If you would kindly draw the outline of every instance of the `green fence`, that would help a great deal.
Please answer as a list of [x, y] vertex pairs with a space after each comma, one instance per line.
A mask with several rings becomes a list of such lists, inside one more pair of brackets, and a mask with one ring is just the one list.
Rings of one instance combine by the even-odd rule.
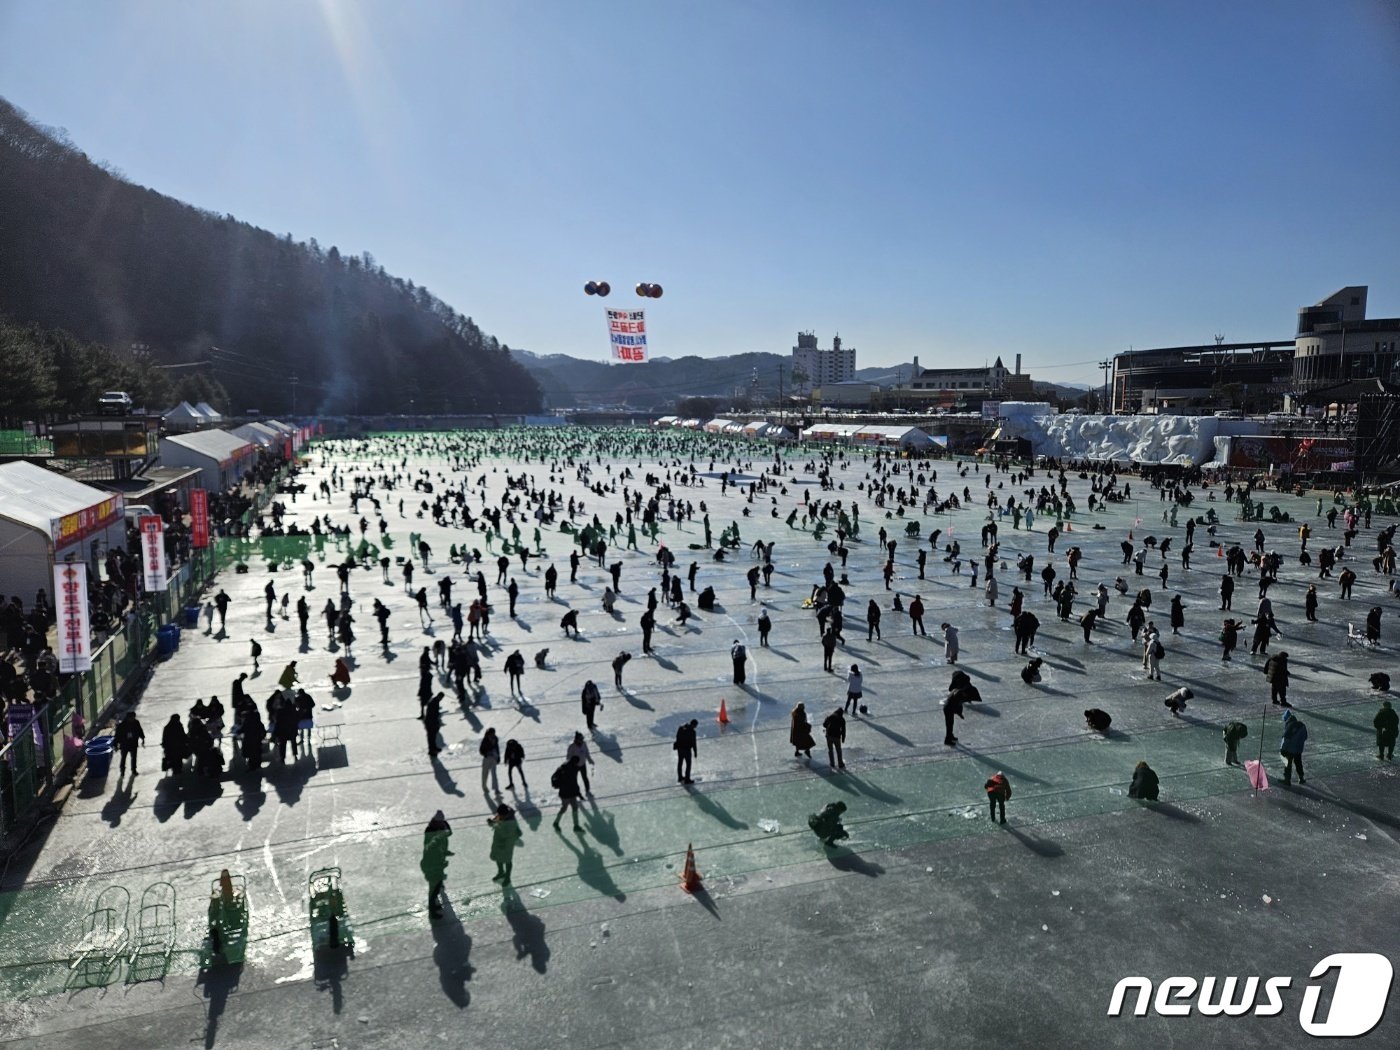
[[74, 736], [74, 717], [81, 719], [86, 737], [96, 735], [97, 728], [112, 704], [143, 679], [152, 663], [158, 628], [171, 622], [182, 623], [185, 604], [197, 604], [199, 594], [214, 574], [216, 561], [213, 550], [202, 550], [170, 576], [166, 591], [147, 596], [120, 629], [94, 651], [91, 670], [69, 677], [59, 697], [49, 703], [0, 752], [0, 842], [39, 805], [68, 757], [64, 748]]
[[49, 456], [54, 452], [51, 439], [35, 437], [22, 430], [8, 430], [0, 429], [0, 456]]

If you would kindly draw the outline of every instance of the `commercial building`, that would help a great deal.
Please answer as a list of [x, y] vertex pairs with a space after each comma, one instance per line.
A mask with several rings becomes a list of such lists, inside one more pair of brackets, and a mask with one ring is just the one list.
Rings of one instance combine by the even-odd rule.
[[1111, 412], [1165, 411], [1188, 414], [1233, 409], [1262, 414], [1279, 405], [1291, 382], [1294, 344], [1291, 340], [1247, 343], [1224, 343], [1135, 350], [1115, 355], [1112, 362]]
[[1291, 380], [1293, 392], [1302, 393], [1339, 384], [1374, 379], [1393, 381], [1400, 363], [1400, 318], [1365, 319], [1368, 286], [1348, 286], [1314, 305], [1299, 309], [1296, 345], [1292, 361]]
[[[914, 360], [913, 374], [907, 389], [934, 392], [944, 392], [961, 394], [974, 393], [984, 395], [1004, 393], [1009, 373], [999, 355], [992, 365], [979, 368], [921, 368], [917, 356]], [[1017, 372], [1019, 375], [1019, 354], [1017, 360]]]
[[836, 336], [830, 349], [818, 348], [815, 332], [798, 332], [798, 345], [792, 348], [792, 363], [795, 385], [804, 390], [833, 384], [854, 381], [856, 369], [856, 350], [852, 347], [843, 347], [840, 337]]
[[1354, 402], [1360, 393], [1352, 385], [1400, 379], [1400, 318], [1366, 319], [1367, 286], [1347, 286], [1315, 304], [1298, 309], [1297, 334], [1290, 340], [1206, 344], [1129, 351], [1115, 355], [1112, 361], [1111, 407], [1114, 412], [1148, 411], [1203, 412], [1235, 408], [1254, 415], [1289, 405], [1313, 403], [1323, 400]]

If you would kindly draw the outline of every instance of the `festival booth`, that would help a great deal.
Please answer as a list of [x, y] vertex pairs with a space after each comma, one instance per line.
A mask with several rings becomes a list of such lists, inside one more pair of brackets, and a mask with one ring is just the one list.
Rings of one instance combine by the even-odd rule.
[[222, 430], [209, 430], [191, 434], [168, 436], [161, 444], [161, 464], [167, 466], [195, 467], [200, 469], [202, 487], [211, 492], [223, 492], [237, 483], [254, 464], [258, 446], [246, 439]]
[[251, 422], [229, 431], [232, 435], [265, 449], [279, 449], [284, 437], [278, 430], [261, 422]]
[[674, 416], [663, 416], [653, 421], [653, 426], [660, 428], [668, 428], [676, 426], [679, 422], [678, 417]]
[[728, 432], [729, 428], [735, 425], [735, 421], [723, 418], [715, 418], [704, 424], [703, 429], [706, 433], [710, 433], [714, 434]]
[[933, 447], [933, 442], [929, 435], [919, 428], [910, 426], [884, 426], [877, 425], [860, 427], [851, 437], [856, 445], [887, 447], [915, 450], [925, 450]]
[[823, 422], [812, 425], [801, 432], [801, 440], [822, 443], [830, 443], [851, 444], [856, 432], [862, 428], [859, 424], [836, 424]]
[[53, 566], [69, 561], [91, 566], [90, 556], [103, 554], [109, 546], [125, 544], [124, 498], [27, 462], [18, 461], [0, 465], [0, 594], [19, 595], [28, 609], [40, 587], [54, 600]]

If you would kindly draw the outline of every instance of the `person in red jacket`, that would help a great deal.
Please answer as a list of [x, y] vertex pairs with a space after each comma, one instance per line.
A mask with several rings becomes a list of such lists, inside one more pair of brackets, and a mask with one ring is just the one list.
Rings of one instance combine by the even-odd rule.
[[1000, 824], [1006, 824], [1005, 809], [1006, 802], [1011, 796], [1012, 791], [1008, 780], [1003, 772], [998, 772], [985, 782], [984, 788], [989, 798], [991, 820], [997, 821], [1000, 810]]

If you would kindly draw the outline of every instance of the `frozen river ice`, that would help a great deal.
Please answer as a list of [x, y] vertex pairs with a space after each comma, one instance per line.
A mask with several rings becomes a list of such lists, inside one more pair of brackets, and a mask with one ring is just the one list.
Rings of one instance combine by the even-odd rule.
[[[606, 556], [624, 563], [616, 614], [601, 609], [607, 573], [586, 559], [569, 584], [570, 536], [547, 526], [544, 558], [510, 565], [521, 594], [514, 621], [497, 585], [479, 704], [447, 702], [442, 761], [429, 763], [416, 701], [419, 653], [452, 633], [434, 593], [444, 572], [469, 601], [475, 585], [445, 557], [452, 543], [485, 548], [484, 537], [415, 516], [423, 492], [377, 490], [396, 557], [417, 531], [432, 545], [433, 624], [424, 627], [396, 569], [386, 584], [376, 566], [351, 575], [358, 636], [351, 688], [334, 691], [328, 678], [337, 655], [315, 611], [336, 591], [333, 548], [316, 570], [310, 638], [299, 639], [295, 620], [263, 619], [263, 585], [300, 595], [300, 569], [220, 577], [233, 602], [226, 633], [186, 632], [179, 652], [159, 667], [138, 707], [149, 741], [139, 777], [78, 786], [34, 848], [10, 866], [0, 916], [0, 1038], [56, 1046], [78, 1027], [93, 1045], [188, 1045], [383, 1045], [481, 1029], [485, 1046], [557, 1045], [566, 1018], [573, 1045], [788, 1046], [817, 1041], [871, 1045], [1086, 1045], [1158, 1045], [1189, 1029], [1206, 1043], [1301, 1045], [1296, 1019], [1219, 1019], [1105, 1019], [1108, 992], [1128, 973], [1297, 973], [1330, 951], [1394, 951], [1395, 863], [1395, 769], [1374, 756], [1372, 671], [1394, 672], [1396, 600], [1372, 565], [1380, 516], [1344, 552], [1359, 578], [1351, 601], [1298, 562], [1298, 520], [1312, 524], [1311, 550], [1344, 542], [1317, 512], [1316, 496], [1259, 495], [1298, 519], [1287, 524], [1241, 522], [1219, 488], [1197, 491], [1192, 513], [1218, 513], [1217, 541], [1250, 547], [1257, 526], [1285, 563], [1270, 596], [1294, 672], [1290, 700], [1308, 727], [1307, 786], [1252, 795], [1242, 769], [1224, 766], [1221, 725], [1237, 718], [1250, 727], [1241, 751], [1278, 777], [1279, 710], [1247, 641], [1229, 664], [1218, 657], [1220, 560], [1200, 525], [1190, 571], [1180, 567], [1181, 532], [1146, 481], [1130, 475], [1133, 499], [1088, 513], [1089, 480], [1068, 475], [1077, 510], [1051, 556], [1043, 516], [1029, 532], [1001, 519], [998, 605], [942, 559], [950, 538], [975, 558], [987, 500], [1051, 482], [1042, 471], [1020, 487], [981, 464], [926, 461], [940, 496], [967, 486], [973, 499], [959, 511], [886, 519], [863, 490], [873, 463], [857, 453], [831, 469], [838, 491], [821, 492], [803, 449], [784, 450], [780, 483], [753, 500], [717, 479], [728, 465], [752, 479], [772, 463], [772, 446], [615, 432], [587, 488], [570, 465], [524, 447], [458, 471], [442, 436], [389, 447], [326, 443], [314, 447], [288, 520], [352, 522], [348, 483], [327, 502], [310, 494], [329, 474], [425, 477], [440, 491], [469, 481], [472, 510], [505, 502], [507, 476], [525, 473], [610, 522], [628, 487], [694, 460], [705, 485], [672, 490], [698, 507], [693, 522], [662, 522], [660, 537], [719, 599], [682, 628], [663, 604], [651, 657], [641, 653], [638, 617], [659, 574], [650, 542]], [[290, 659], [345, 745], [252, 777], [236, 763], [219, 785], [161, 777], [156, 743], [162, 723], [200, 696], [227, 695], [256, 637], [265, 650], [252, 693], [260, 702]], [[179, 891], [179, 948], [167, 981], [63, 994], [68, 954], [87, 903], [108, 883], [139, 891], [160, 878]], [[784, 523], [804, 495], [859, 502], [861, 533], [849, 546], [846, 634], [834, 666], [861, 665], [869, 716], [849, 720], [844, 776], [827, 768], [820, 723], [845, 697], [844, 678], [826, 672], [809, 594], [829, 559], [826, 542]], [[1149, 681], [1123, 621], [1129, 600], [1114, 592], [1103, 629], [1087, 646], [1076, 623], [1060, 623], [1037, 575], [1048, 561], [1064, 579], [1070, 547], [1082, 548], [1076, 620], [1100, 581], [1150, 587], [1167, 650], [1160, 682]], [[485, 727], [524, 744], [530, 791], [514, 795], [525, 828], [511, 893], [494, 884], [477, 746]], [[253, 945], [239, 981], [194, 982], [209, 880], [226, 867], [248, 878]], [[603, 691], [582, 835], [554, 833], [550, 774], [582, 722], [578, 693], [589, 678]], [[341, 866], [360, 951], [338, 971], [309, 951], [306, 876], [326, 864]], [[448, 922], [429, 925], [418, 859], [423, 824], [440, 807], [454, 826]], [[939, 704], [949, 680], [938, 624], [960, 628], [961, 666], [983, 695], [958, 725], [959, 746], [945, 747]], [[1006, 609], [1014, 584], [1039, 618], [1043, 681], [1024, 684]], [[828, 854], [805, 826], [808, 813], [844, 800], [850, 839]], [[1118, 548], [1127, 535], [1174, 539], [1165, 590], [1154, 550], [1139, 577]], [[700, 721], [693, 789], [676, 784], [671, 743], [678, 725]], [[1005, 828], [987, 821], [982, 782], [1001, 769], [1015, 788]], [[1144, 759], [1161, 775], [1163, 803], [1145, 809], [1125, 794], [1135, 764]], [[715, 533], [736, 522], [743, 542], [723, 564], [702, 549], [701, 500]], [[1346, 630], [1376, 604], [1385, 609], [1379, 649], [1348, 648]], [[819, 742], [809, 762], [788, 744], [790, 711], [804, 702]], [[754, 540], [775, 543], [773, 584], [748, 597]], [[708, 892], [691, 899], [675, 888], [690, 843]], [[524, 701], [511, 701], [501, 663], [516, 648], [525, 654]], [[391, 646], [381, 650], [367, 606], [377, 597], [391, 607]], [[891, 608], [895, 595], [924, 601], [927, 638]], [[1235, 614], [1249, 620], [1258, 583], [1251, 568], [1237, 584]], [[890, 590], [881, 578], [880, 526], [899, 542]], [[749, 647], [747, 682], [733, 685], [729, 648], [737, 638]], [[867, 641], [864, 608], [872, 597], [882, 608], [882, 639]], [[914, 555], [934, 528], [943, 533], [920, 581]], [[1107, 739], [1084, 728], [1087, 707], [1114, 715]], [[1186, 609], [1181, 635], [1171, 635], [1165, 605], [1179, 593]], [[1176, 719], [1162, 699], [1183, 684], [1196, 696]], [[1304, 621], [1303, 592], [1319, 582], [1319, 621]], [[591, 431], [530, 437], [559, 444], [602, 440]], [[630, 650], [623, 692], [613, 689], [610, 662]], [[558, 621], [567, 608], [579, 611], [580, 637], [565, 638]], [[543, 596], [543, 568], [561, 569], [557, 599]], [[1036, 557], [1031, 585], [1014, 573], [1020, 555]], [[772, 618], [771, 647], [758, 645], [759, 611]]]

